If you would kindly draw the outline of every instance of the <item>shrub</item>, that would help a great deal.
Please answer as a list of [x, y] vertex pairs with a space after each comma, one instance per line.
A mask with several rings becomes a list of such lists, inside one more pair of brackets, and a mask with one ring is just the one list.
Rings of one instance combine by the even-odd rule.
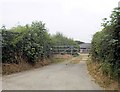
[[110, 20], [104, 19], [104, 23], [102, 23], [102, 27], [103, 27], [102, 31], [96, 33], [93, 37], [92, 41], [92, 45], [91, 52], [93, 61], [99, 61], [97, 62], [102, 63], [101, 65], [103, 72], [104, 73], [108, 75], [110, 75], [110, 77], [117, 78], [119, 78], [120, 76], [120, 51], [119, 53], [120, 49], [120, 8], [115, 8], [110, 17]]

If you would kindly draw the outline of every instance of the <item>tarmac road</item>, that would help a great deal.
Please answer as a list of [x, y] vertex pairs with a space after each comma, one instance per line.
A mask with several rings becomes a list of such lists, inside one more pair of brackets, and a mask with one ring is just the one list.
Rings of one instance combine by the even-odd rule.
[[23, 72], [10, 75], [4, 76], [3, 77], [2, 82], [3, 90], [102, 90], [102, 88], [97, 84], [96, 84], [88, 73], [86, 64], [86, 60], [84, 57], [80, 62], [75, 64], [71, 63], [69, 62], [71, 61], [66, 61], [61, 63], [53, 64], [46, 66], [42, 68], [32, 70]]

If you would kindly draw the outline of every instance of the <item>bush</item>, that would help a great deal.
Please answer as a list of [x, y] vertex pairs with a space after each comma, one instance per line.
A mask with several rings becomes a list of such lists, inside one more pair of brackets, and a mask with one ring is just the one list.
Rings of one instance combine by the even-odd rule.
[[15, 27], [9, 30], [6, 30], [4, 27], [2, 30], [2, 38], [3, 36], [2, 42], [3, 46], [2, 44], [2, 62], [5, 63], [5, 62], [10, 63], [19, 63], [19, 61], [17, 57], [27, 57], [29, 63], [33, 63], [34, 64], [37, 60], [37, 59], [41, 58], [42, 60], [45, 56], [49, 56], [50, 54], [50, 47], [51, 47], [49, 43], [50, 41], [49, 34], [48, 34], [44, 24], [41, 22], [34, 22], [29, 26], [30, 25], [22, 26]]
[[57, 33], [56, 35], [52, 36], [49, 34], [48, 33], [44, 23], [40, 22], [42, 21], [39, 22], [35, 21], [37, 22], [32, 22], [32, 24], [30, 25], [22, 26], [20, 25], [16, 27], [14, 27], [10, 29], [9, 30], [5, 28], [5, 26], [2, 27], [0, 34], [2, 34], [2, 62], [5, 63], [15, 63], [17, 64], [21, 62], [21, 58], [23, 59], [27, 59], [26, 61], [32, 64], [34, 64], [41, 59], [41, 61], [45, 58], [49, 58], [52, 54], [52, 50], [51, 48], [56, 45], [77, 45], [77, 43], [73, 40], [69, 38], [65, 37], [62, 35]]
[[92, 45], [91, 52], [93, 61], [99, 61], [97, 62], [102, 63], [101, 65], [103, 72], [104, 73], [108, 75], [110, 75], [110, 77], [115, 78], [119, 78], [120, 76], [120, 51], [119, 53], [120, 49], [120, 8], [115, 8], [110, 17], [110, 20], [104, 19], [104, 23], [102, 23], [102, 27], [103, 27], [102, 31], [96, 33], [93, 37], [92, 41]]

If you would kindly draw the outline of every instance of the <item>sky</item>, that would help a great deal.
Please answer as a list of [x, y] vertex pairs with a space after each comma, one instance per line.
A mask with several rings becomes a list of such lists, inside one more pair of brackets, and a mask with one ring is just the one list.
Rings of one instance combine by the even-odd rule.
[[94, 33], [101, 30], [101, 25], [103, 17], [104, 18], [109, 18], [110, 15], [113, 8], [117, 7], [120, 0], [1, 0], [0, 3], [0, 26], [4, 25], [7, 27], [5, 28], [10, 28], [14, 26], [20, 25], [31, 24], [32, 21], [43, 21], [43, 23], [45, 23], [49, 33], [51, 34], [55, 34], [57, 32], [63, 33], [66, 36], [75, 40], [78, 40], [86, 42], [91, 42], [92, 37]]

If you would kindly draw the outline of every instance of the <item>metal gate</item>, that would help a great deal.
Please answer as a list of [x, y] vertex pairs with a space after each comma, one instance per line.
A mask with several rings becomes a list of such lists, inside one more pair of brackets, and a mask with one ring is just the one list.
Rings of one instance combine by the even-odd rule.
[[66, 46], [68, 45], [62, 45], [60, 46], [56, 46], [52, 47], [52, 50], [53, 54], [69, 54], [73, 55], [79, 52], [79, 51], [78, 47], [70, 45]]

